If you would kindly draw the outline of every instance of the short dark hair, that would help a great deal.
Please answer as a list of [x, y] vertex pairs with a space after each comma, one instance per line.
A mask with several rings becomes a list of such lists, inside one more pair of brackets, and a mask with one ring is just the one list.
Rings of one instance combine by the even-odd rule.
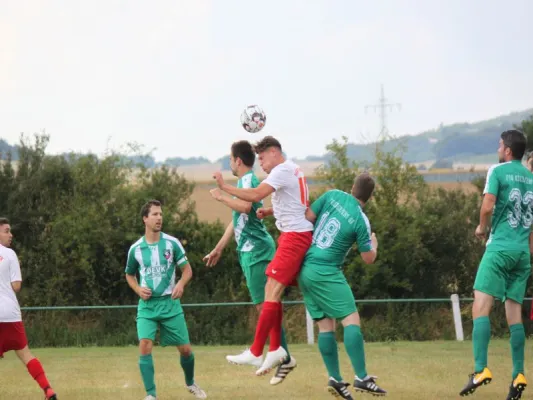
[[0, 226], [8, 224], [10, 224], [10, 223], [8, 219], [9, 218], [1, 217], [0, 217]]
[[265, 151], [271, 147], [276, 147], [281, 152], [282, 152], [282, 148], [280, 143], [278, 140], [271, 136], [267, 136], [255, 144], [254, 149], [257, 154], [259, 154]]
[[503, 142], [504, 146], [510, 149], [514, 159], [519, 160], [523, 158], [527, 145], [527, 141], [526, 137], [523, 132], [515, 129], [505, 131], [501, 134], [501, 138]]
[[364, 172], [355, 177], [354, 183], [354, 187], [353, 185], [352, 195], [357, 199], [365, 203], [369, 200], [373, 193], [375, 186], [375, 182], [368, 172]]
[[152, 199], [154, 200], [150, 200], [142, 206], [141, 211], [141, 218], [148, 217], [149, 214], [152, 206], [161, 207], [162, 205], [162, 203], [158, 200]]
[[233, 143], [231, 147], [231, 153], [233, 157], [241, 159], [244, 164], [248, 167], [253, 167], [255, 160], [255, 155], [254, 150], [252, 146], [249, 142], [245, 140], [241, 140]]

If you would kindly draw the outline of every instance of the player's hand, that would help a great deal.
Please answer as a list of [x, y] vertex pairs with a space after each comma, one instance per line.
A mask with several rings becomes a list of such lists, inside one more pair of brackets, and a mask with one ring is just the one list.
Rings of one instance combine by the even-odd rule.
[[256, 216], [260, 219], [264, 219], [267, 215], [267, 213], [264, 207], [260, 207], [262, 208], [258, 208], [256, 212]]
[[179, 281], [178, 281], [173, 290], [171, 296], [172, 299], [177, 299], [182, 297], [184, 290], [184, 285], [181, 280]]
[[221, 172], [215, 172], [213, 175], [213, 177], [216, 181], [218, 187], [221, 188], [222, 188], [224, 184], [224, 180]]
[[486, 229], [480, 225], [478, 225], [475, 231], [475, 233], [476, 237], [482, 240], [485, 240], [486, 238]]
[[219, 188], [215, 188], [210, 190], [210, 193], [215, 200], [220, 201], [222, 200], [222, 193]]
[[145, 287], [140, 287], [138, 291], [138, 295], [144, 300], [146, 301], [147, 300], [151, 297], [152, 293], [150, 289]]
[[207, 255], [203, 258], [203, 260], [206, 264], [207, 267], [212, 267], [216, 265], [220, 259], [223, 252], [215, 248], [214, 250], [213, 250]]

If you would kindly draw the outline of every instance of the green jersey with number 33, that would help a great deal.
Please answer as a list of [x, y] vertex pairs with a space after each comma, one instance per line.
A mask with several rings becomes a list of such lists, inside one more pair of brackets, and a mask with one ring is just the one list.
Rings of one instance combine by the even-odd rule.
[[314, 230], [312, 244], [306, 255], [304, 265], [319, 266], [323, 268], [331, 267], [341, 269], [346, 255], [355, 242], [360, 252], [367, 252], [371, 250], [371, 229], [370, 224], [359, 203], [352, 195], [339, 190], [330, 190], [321, 196], [311, 205], [311, 209], [317, 217]]
[[529, 240], [530, 230], [533, 220], [533, 174], [517, 160], [494, 165], [489, 169], [483, 194], [493, 194], [496, 198], [491, 224], [491, 231], [486, 246], [487, 250], [496, 251], [502, 250], [517, 251], [529, 251]]

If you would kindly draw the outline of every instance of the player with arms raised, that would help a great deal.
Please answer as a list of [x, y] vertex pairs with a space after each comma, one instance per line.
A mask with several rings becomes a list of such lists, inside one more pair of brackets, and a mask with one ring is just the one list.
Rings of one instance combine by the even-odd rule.
[[[155, 339], [157, 328], [160, 327], [160, 338], [162, 346], [176, 346], [180, 354], [180, 363], [184, 372], [187, 390], [196, 397], [202, 399], [207, 398], [206, 393], [194, 382], [194, 367], [195, 363], [183, 310], [179, 300], [182, 296], [186, 286], [192, 278], [192, 270], [181, 244], [178, 239], [162, 232], [163, 217], [161, 203], [156, 200], [151, 200], [142, 207], [141, 214], [145, 227], [145, 235], [131, 246], [128, 253], [127, 264], [125, 271], [128, 284], [140, 298], [137, 313], [137, 328], [140, 354], [139, 365], [141, 375], [147, 395], [145, 400], [156, 400], [156, 391], [152, 353], [153, 343]], [[181, 278], [175, 284], [176, 268], [181, 268]], [[140, 274], [140, 285], [137, 280], [136, 273]]]
[[[223, 236], [215, 247], [204, 259], [208, 267], [216, 266], [224, 249], [234, 235], [237, 245], [237, 250], [239, 261], [246, 280], [252, 302], [260, 313], [265, 295], [265, 286], [267, 278], [265, 272], [268, 265], [275, 255], [275, 243], [262, 222], [256, 215], [257, 210], [263, 206], [263, 202], [252, 203], [222, 195], [220, 189], [216, 188], [211, 190], [212, 197], [232, 209], [232, 221], [228, 226]], [[230, 168], [234, 176], [238, 177], [237, 188], [255, 188], [259, 186], [259, 181], [253, 170], [255, 155], [252, 145], [247, 141], [239, 141], [232, 144], [230, 154]], [[279, 365], [275, 375], [271, 380], [271, 384], [280, 384], [296, 366], [296, 360], [289, 355], [285, 363]], [[281, 336], [281, 345], [289, 354], [284, 331], [282, 327]], [[233, 356], [227, 356], [229, 362]], [[277, 349], [270, 347], [271, 352]]]
[[[5, 218], [0, 218], [0, 358], [2, 358], [4, 353], [8, 351], [14, 350], [17, 356], [25, 365], [29, 373], [38, 384], [44, 392], [46, 400], [56, 400], [57, 396], [51, 387], [39, 360], [32, 355], [28, 347], [28, 343], [23, 322], [22, 323], [21, 310], [16, 295], [21, 289], [22, 280], [20, 266], [18, 258], [15, 252], [10, 248], [13, 235], [12, 236], [9, 220]], [[3, 380], [8, 377], [2, 377]]]
[[342, 271], [345, 257], [355, 242], [365, 264], [372, 264], [377, 256], [378, 241], [371, 230], [369, 221], [362, 209], [372, 195], [375, 185], [374, 180], [365, 172], [356, 177], [351, 194], [336, 190], [330, 190], [318, 198], [307, 212], [307, 218], [315, 224], [312, 244], [305, 258], [298, 281], [302, 291], [306, 308], [319, 327], [318, 346], [329, 375], [328, 390], [334, 395], [346, 399], [353, 399], [347, 388], [349, 384], [344, 382], [340, 373], [337, 345], [335, 337], [335, 321], [340, 320], [344, 328], [344, 344], [355, 373], [354, 390], [383, 396], [387, 393], [375, 384], [376, 377], [368, 375], [366, 369], [363, 337], [360, 327], [360, 319], [352, 291]]
[[472, 394], [479, 386], [491, 383], [492, 373], [487, 367], [487, 360], [489, 341], [491, 336], [489, 315], [495, 298], [502, 300], [505, 304], [506, 317], [510, 328], [511, 351], [513, 363], [512, 381], [509, 389], [508, 400], [520, 399], [521, 395], [527, 384], [524, 374], [524, 359], [525, 333], [521, 313], [522, 304], [531, 270], [530, 258], [531, 234], [531, 225], [533, 221], [533, 174], [520, 163], [526, 148], [526, 137], [521, 131], [509, 130], [502, 133], [499, 143], [498, 154], [500, 163], [491, 167], [488, 171], [480, 213], [480, 221], [475, 233], [478, 238], [485, 239], [490, 224], [490, 234], [486, 244], [486, 249], [478, 269], [474, 285], [474, 301], [472, 309], [473, 323], [472, 339], [475, 364], [475, 369], [464, 389], [460, 392], [461, 396]]
[[[275, 256], [266, 269], [267, 281], [265, 288], [265, 298], [256, 329], [254, 341], [250, 349], [237, 356], [228, 357], [229, 361], [238, 364], [248, 364], [261, 367], [256, 371], [256, 375], [263, 375], [287, 359], [287, 352], [281, 345], [282, 304], [281, 299], [286, 287], [294, 283], [305, 255], [311, 243], [313, 226], [305, 217], [305, 212], [308, 206], [308, 189], [303, 172], [295, 163], [284, 158], [279, 141], [268, 135], [255, 145], [260, 165], [269, 176], [256, 188], [237, 188], [224, 182], [222, 175], [218, 172], [214, 174], [218, 187], [223, 191], [242, 200], [256, 204], [272, 193], [272, 208], [262, 208], [257, 210], [257, 215], [262, 218], [273, 214], [276, 219], [276, 226], [281, 231]], [[263, 360], [263, 349], [270, 331], [271, 349]]]

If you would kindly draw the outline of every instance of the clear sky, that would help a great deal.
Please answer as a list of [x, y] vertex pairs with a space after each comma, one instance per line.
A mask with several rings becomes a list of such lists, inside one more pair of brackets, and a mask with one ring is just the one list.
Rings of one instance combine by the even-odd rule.
[[[412, 134], [437, 127], [440, 123], [471, 122], [533, 107], [533, 0], [345, 0], [142, 0], [0, 0], [0, 137], [15, 144], [21, 132], [32, 133], [44, 130], [51, 135], [50, 152], [74, 151], [103, 153], [107, 147], [118, 149], [127, 142], [140, 143], [153, 150], [157, 161], [170, 157], [204, 156], [214, 160], [226, 154], [232, 141], [244, 138], [257, 139], [268, 133], [279, 138], [289, 156], [299, 157], [323, 153], [326, 144], [344, 134], [354, 142], [371, 141], [379, 132], [378, 114], [364, 107], [377, 102], [381, 83], [389, 100], [403, 105], [388, 116], [389, 130], [396, 135]], [[267, 114], [267, 125], [260, 135], [248, 135], [239, 124], [240, 111], [248, 104], [259, 104]]]

